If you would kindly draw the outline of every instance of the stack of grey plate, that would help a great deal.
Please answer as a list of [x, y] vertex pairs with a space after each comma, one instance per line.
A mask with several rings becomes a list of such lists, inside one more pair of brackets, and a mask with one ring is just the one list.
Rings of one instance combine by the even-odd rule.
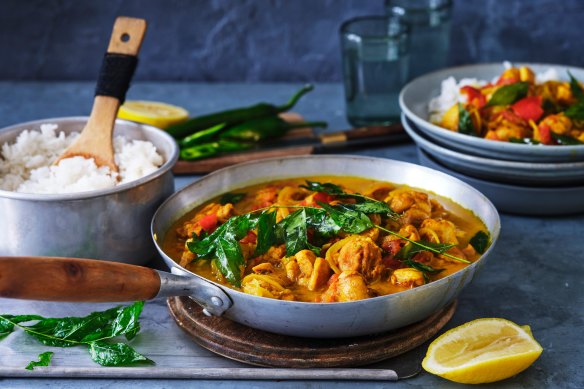
[[[501, 64], [484, 64], [445, 69], [417, 78], [404, 87], [400, 95], [400, 103], [402, 111], [402, 123], [406, 131], [418, 146], [418, 153], [421, 164], [454, 176], [472, 185], [484, 194], [503, 212], [530, 215], [558, 215], [584, 212], [584, 145], [558, 146], [522, 144], [496, 141], [470, 136], [442, 128], [429, 122], [428, 104], [431, 99], [439, 95], [442, 81], [451, 76], [458, 80], [465, 78], [475, 78], [481, 80], [490, 80], [499, 75], [503, 68]], [[561, 76], [568, 77], [568, 71], [579, 80], [584, 80], [584, 69], [555, 65], [533, 64], [518, 64], [530, 66], [537, 74], [554, 67]]]

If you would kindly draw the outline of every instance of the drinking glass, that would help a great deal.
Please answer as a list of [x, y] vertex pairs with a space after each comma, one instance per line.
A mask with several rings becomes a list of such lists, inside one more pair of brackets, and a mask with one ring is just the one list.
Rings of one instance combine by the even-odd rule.
[[448, 58], [450, 33], [452, 0], [385, 0], [386, 12], [388, 16], [402, 17], [410, 26], [410, 63], [409, 78], [411, 79], [434, 70], [446, 67]]
[[352, 125], [357, 127], [380, 124], [387, 124], [399, 121], [400, 110], [398, 103], [398, 96], [401, 89], [408, 79], [408, 27], [400, 17], [377, 16], [354, 18], [343, 23], [340, 30], [347, 119]]

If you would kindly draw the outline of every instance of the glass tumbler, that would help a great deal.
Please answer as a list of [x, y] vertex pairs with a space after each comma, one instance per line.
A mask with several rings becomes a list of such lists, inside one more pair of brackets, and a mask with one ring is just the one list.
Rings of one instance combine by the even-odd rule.
[[408, 25], [400, 17], [372, 16], [352, 19], [343, 23], [340, 29], [343, 72], [346, 106], [347, 119], [355, 127], [393, 123], [399, 121], [400, 112], [398, 97], [401, 89], [408, 79]]
[[448, 58], [450, 33], [452, 0], [385, 0], [386, 12], [388, 16], [402, 17], [410, 26], [410, 63], [409, 78], [412, 79], [429, 72], [446, 67]]

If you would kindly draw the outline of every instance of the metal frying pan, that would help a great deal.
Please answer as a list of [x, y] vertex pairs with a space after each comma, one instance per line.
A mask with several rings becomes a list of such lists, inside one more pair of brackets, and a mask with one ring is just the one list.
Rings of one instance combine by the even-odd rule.
[[[131, 265], [88, 260], [33, 258], [0, 258], [0, 297], [8, 297], [57, 301], [127, 301], [188, 294], [210, 314], [221, 315], [248, 326], [285, 335], [321, 338], [349, 337], [389, 331], [421, 320], [450, 303], [473, 278], [476, 273], [485, 263], [499, 235], [500, 221], [496, 209], [484, 195], [459, 180], [439, 172], [413, 164], [377, 158], [346, 156], [321, 155], [317, 156], [270, 159], [232, 166], [208, 175], [174, 194], [159, 208], [152, 221], [152, 235], [159, 252], [173, 274]], [[209, 281], [181, 267], [163, 252], [160, 245], [172, 223], [193, 208], [222, 193], [254, 184], [282, 178], [315, 176], [318, 175], [359, 176], [424, 189], [450, 199], [475, 213], [487, 225], [493, 243], [478, 261], [455, 273], [432, 283], [399, 293], [351, 302], [333, 303], [312, 303], [276, 300], [246, 294]]]

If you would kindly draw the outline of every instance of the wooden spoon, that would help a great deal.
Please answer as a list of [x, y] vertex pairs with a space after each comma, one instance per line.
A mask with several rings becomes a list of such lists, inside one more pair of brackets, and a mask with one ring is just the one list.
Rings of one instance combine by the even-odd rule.
[[[113, 72], [112, 66], [106, 66], [106, 58], [101, 70], [93, 106], [89, 119], [80, 135], [73, 144], [68, 147], [53, 164], [58, 164], [62, 159], [77, 156], [94, 159], [97, 166], [108, 166], [112, 172], [117, 172], [118, 168], [115, 162], [112, 136], [118, 110], [125, 96], [133, 70], [120, 75]], [[122, 54], [118, 57], [136, 57], [140, 49], [147, 25], [146, 21], [142, 19], [123, 17], [118, 17], [115, 22], [106, 55], [111, 54]], [[118, 93], [111, 93], [115, 96], [106, 94], [113, 88]]]

